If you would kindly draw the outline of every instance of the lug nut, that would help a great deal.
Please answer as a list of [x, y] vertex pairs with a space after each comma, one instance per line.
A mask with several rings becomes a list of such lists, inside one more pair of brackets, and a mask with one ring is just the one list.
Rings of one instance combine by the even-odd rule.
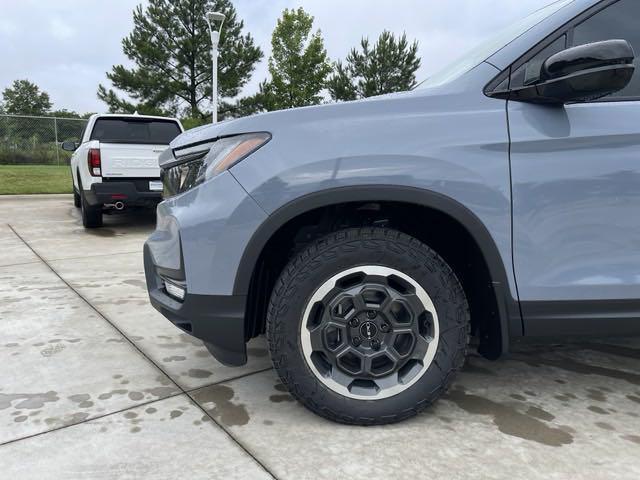
[[352, 340], [352, 344], [357, 347], [361, 345], [362, 341], [360, 338], [361, 337], [354, 337]]
[[380, 343], [379, 341], [374, 339], [374, 340], [371, 341], [371, 345], [372, 349], [377, 350], [381, 349], [380, 348]]
[[360, 322], [361, 321], [357, 318], [353, 318], [349, 323], [350, 323], [350, 326], [354, 328], [359, 326]]
[[367, 313], [367, 317], [370, 319], [372, 319], [376, 318], [377, 314], [377, 312], [373, 310], [369, 310]]
[[385, 323], [382, 323], [380, 326], [380, 330], [385, 333], [389, 331], [389, 325]]

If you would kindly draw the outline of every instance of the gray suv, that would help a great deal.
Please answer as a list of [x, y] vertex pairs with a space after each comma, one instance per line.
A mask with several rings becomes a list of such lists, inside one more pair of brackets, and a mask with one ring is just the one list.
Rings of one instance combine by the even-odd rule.
[[472, 336], [480, 354], [495, 359], [517, 341], [578, 335], [640, 335], [640, 74], [634, 74], [634, 47], [640, 48], [640, 3], [636, 0], [562, 0], [549, 5], [510, 27], [413, 91], [359, 101], [268, 113], [192, 130], [180, 135], [160, 158], [166, 198], [158, 207], [157, 228], [145, 245], [146, 278], [152, 305], [180, 329], [203, 340], [212, 354], [226, 365], [246, 363], [246, 341], [266, 332], [273, 366], [292, 395], [314, 412], [336, 421], [354, 424], [383, 424], [410, 417], [442, 396], [463, 364]]

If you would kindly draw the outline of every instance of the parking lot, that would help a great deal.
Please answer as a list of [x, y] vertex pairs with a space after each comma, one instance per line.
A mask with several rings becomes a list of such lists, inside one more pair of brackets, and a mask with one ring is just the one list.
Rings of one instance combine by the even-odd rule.
[[472, 355], [446, 399], [414, 420], [387, 427], [361, 428], [338, 425], [316, 417], [294, 402], [282, 388], [270, 366], [264, 339], [250, 343], [248, 365], [238, 369], [224, 367], [213, 360], [201, 343], [177, 330], [148, 304], [140, 248], [155, 224], [153, 216], [105, 216], [105, 228], [85, 232], [69, 195], [0, 197], [0, 467], [3, 478], [164, 478], [327, 478], [595, 478], [638, 479], [640, 470], [640, 340], [585, 341], [571, 345], [517, 347], [509, 358], [493, 363]]

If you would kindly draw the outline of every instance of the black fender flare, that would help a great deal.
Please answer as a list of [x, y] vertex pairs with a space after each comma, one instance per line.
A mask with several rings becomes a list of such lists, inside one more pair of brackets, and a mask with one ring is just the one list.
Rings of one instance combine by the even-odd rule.
[[508, 351], [508, 342], [511, 337], [523, 336], [522, 323], [518, 301], [511, 295], [505, 266], [495, 242], [488, 230], [478, 217], [466, 207], [457, 201], [445, 195], [428, 190], [404, 186], [362, 185], [326, 189], [300, 197], [284, 205], [269, 215], [252, 236], [243, 254], [236, 275], [234, 286], [234, 295], [247, 295], [255, 266], [267, 242], [285, 224], [300, 215], [318, 208], [353, 202], [391, 201], [417, 205], [439, 211], [454, 219], [466, 229], [475, 241], [483, 255], [490, 273], [498, 306], [502, 332], [503, 352]]

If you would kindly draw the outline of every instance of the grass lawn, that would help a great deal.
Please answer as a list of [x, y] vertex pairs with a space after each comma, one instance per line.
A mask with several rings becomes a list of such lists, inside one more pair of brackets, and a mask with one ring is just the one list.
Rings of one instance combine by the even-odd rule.
[[72, 193], [72, 183], [69, 166], [29, 165], [0, 165], [0, 195], [7, 194], [34, 194], [57, 193]]

